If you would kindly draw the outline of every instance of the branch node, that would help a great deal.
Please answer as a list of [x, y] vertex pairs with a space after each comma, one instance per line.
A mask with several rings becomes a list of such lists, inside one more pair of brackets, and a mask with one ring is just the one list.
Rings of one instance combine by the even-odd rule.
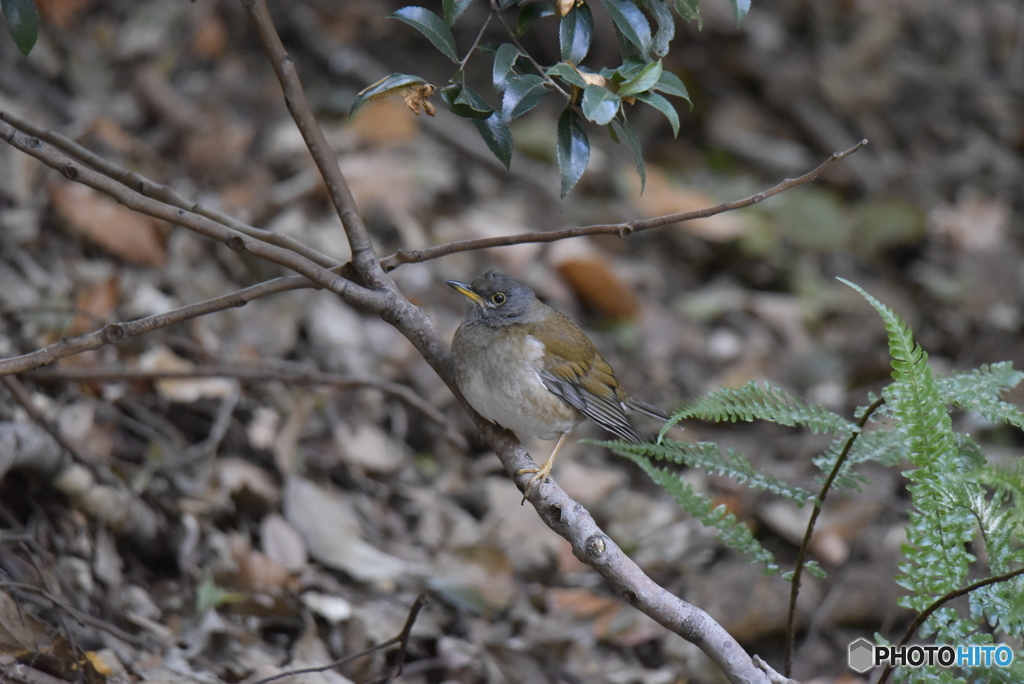
[[79, 171], [78, 167], [74, 164], [68, 164], [63, 167], [62, 172], [64, 176], [71, 180], [76, 180], [79, 175]]
[[592, 559], [597, 560], [604, 554], [607, 549], [606, 539], [604, 535], [596, 535], [589, 538], [585, 543], [585, 548], [588, 554]]
[[104, 341], [108, 344], [116, 344], [125, 338], [125, 329], [119, 324], [107, 324], [102, 330], [102, 336]]
[[248, 251], [245, 239], [239, 235], [234, 235], [227, 239], [225, 244], [232, 250], [236, 252], [246, 252]]

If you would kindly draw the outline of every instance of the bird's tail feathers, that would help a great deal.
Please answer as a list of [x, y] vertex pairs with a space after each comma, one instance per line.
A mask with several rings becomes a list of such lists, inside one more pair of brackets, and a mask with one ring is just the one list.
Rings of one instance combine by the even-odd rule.
[[627, 407], [645, 414], [652, 418], [662, 420], [668, 420], [670, 416], [666, 412], [655, 406], [629, 396], [626, 402]]

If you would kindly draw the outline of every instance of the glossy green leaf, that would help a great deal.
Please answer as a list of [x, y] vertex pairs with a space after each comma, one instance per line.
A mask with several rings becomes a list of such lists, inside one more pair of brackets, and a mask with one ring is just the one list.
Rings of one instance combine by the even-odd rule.
[[585, 88], [587, 84], [575, 67], [567, 62], [560, 62], [548, 68], [547, 73], [549, 77], [556, 77], [570, 84], [581, 88]]
[[581, 117], [570, 107], [566, 107], [558, 121], [556, 150], [561, 180], [561, 197], [564, 198], [580, 179], [588, 164], [590, 155], [590, 145]]
[[539, 19], [557, 14], [554, 9], [549, 3], [537, 1], [529, 3], [522, 8], [518, 17], [516, 31], [517, 35], [521, 35], [525, 33], [533, 23]]
[[750, 0], [730, 0], [737, 26], [741, 24], [743, 20], [746, 16], [750, 9]]
[[593, 15], [588, 5], [582, 4], [573, 6], [567, 14], [561, 18], [559, 28], [559, 41], [562, 60], [578, 64], [584, 59], [590, 50], [593, 32]]
[[689, 97], [688, 92], [681, 79], [673, 73], [664, 69], [660, 75], [657, 82], [651, 89], [659, 92], [683, 98], [689, 102], [692, 111], [692, 102]]
[[394, 73], [372, 84], [358, 93], [351, 106], [349, 116], [353, 117], [359, 108], [369, 101], [395, 96], [403, 96], [413, 87], [427, 85], [426, 81], [420, 77], [406, 74]]
[[657, 57], [663, 57], [669, 52], [669, 45], [675, 34], [675, 19], [667, 0], [643, 0], [643, 4], [648, 8], [655, 17], [657, 29], [652, 39], [651, 50]]
[[508, 124], [503, 122], [500, 113], [496, 112], [486, 119], [472, 119], [483, 140], [494, 155], [505, 165], [506, 169], [509, 169], [512, 153], [512, 135]]
[[620, 100], [618, 96], [602, 86], [594, 85], [586, 85], [581, 105], [585, 117], [589, 120], [600, 125], [606, 125], [612, 121], [620, 109]]
[[646, 92], [656, 85], [663, 71], [661, 62], [660, 60], [648, 64], [637, 74], [620, 85], [618, 92], [619, 97], [634, 96], [639, 93]]
[[611, 127], [619, 141], [625, 143], [632, 153], [637, 171], [641, 181], [641, 193], [643, 192], [646, 182], [645, 164], [639, 139], [630, 123], [626, 120], [625, 115], [621, 113], [611, 121]]
[[494, 112], [494, 108], [489, 105], [478, 93], [458, 82], [452, 82], [450, 85], [440, 90], [441, 100], [452, 113], [463, 118], [486, 119]]
[[702, 30], [703, 23], [699, 11], [699, 0], [675, 0], [675, 9], [680, 16], [687, 21], [697, 20], [698, 24], [698, 30]]
[[533, 74], [527, 74], [520, 76], [512, 77], [507, 80], [502, 103], [502, 120], [507, 123], [524, 114], [539, 104], [552, 90], [545, 80], [541, 77]]
[[443, 6], [444, 22], [449, 28], [462, 16], [473, 0], [443, 0], [442, 4]]
[[646, 57], [650, 50], [651, 44], [651, 35], [650, 24], [638, 7], [628, 0], [600, 0], [609, 14], [619, 34], [640, 51], [641, 56]]
[[492, 74], [492, 80], [495, 90], [500, 92], [504, 90], [509, 76], [516, 61], [521, 54], [517, 47], [509, 43], [504, 43], [495, 51]]
[[425, 8], [412, 6], [402, 8], [391, 14], [388, 18], [394, 18], [404, 22], [415, 28], [428, 38], [433, 45], [447, 57], [454, 62], [458, 63], [455, 41], [450, 29], [445, 24], [435, 13]]
[[0, 5], [9, 33], [22, 54], [27, 56], [37, 40], [39, 28], [39, 15], [33, 0], [0, 0]]
[[662, 113], [669, 121], [672, 127], [674, 136], [678, 136], [680, 128], [680, 121], [679, 116], [674, 106], [664, 97], [657, 93], [648, 91], [635, 95], [636, 99], [653, 107]]

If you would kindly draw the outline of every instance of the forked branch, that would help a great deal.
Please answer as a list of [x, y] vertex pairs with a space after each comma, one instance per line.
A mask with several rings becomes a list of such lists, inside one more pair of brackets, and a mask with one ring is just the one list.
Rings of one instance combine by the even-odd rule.
[[[31, 369], [71, 354], [109, 344], [180, 321], [247, 302], [277, 292], [305, 287], [322, 287], [381, 317], [405, 335], [460, 401], [521, 491], [531, 475], [516, 473], [535, 464], [512, 433], [482, 419], [462, 398], [451, 373], [450, 351], [426, 314], [403, 297], [387, 272], [404, 263], [420, 262], [459, 252], [530, 242], [549, 242], [582, 235], [615, 234], [622, 236], [662, 225], [709, 216], [756, 203], [795, 186], [813, 180], [829, 167], [859, 149], [866, 141], [835, 155], [811, 172], [744, 199], [701, 210], [624, 223], [571, 228], [558, 231], [458, 242], [413, 252], [399, 252], [381, 260], [377, 256], [347, 184], [307, 102], [293, 64], [279, 38], [263, 0], [240, 0], [252, 19], [284, 91], [285, 101], [324, 178], [352, 248], [353, 263], [339, 269], [353, 280], [337, 275], [338, 269], [318, 255], [285, 246], [277, 239], [192, 206], [190, 211], [172, 196], [161, 202], [147, 185], [145, 194], [124, 184], [139, 181], [133, 175], [115, 179], [116, 169], [106, 167], [69, 147], [63, 152], [7, 120], [0, 121], [0, 138], [73, 179], [110, 195], [128, 207], [184, 227], [291, 270], [300, 275], [272, 280], [240, 291], [146, 319], [109, 325], [101, 330], [14, 359], [0, 360], [0, 375]], [[756, 663], [723, 628], [702, 610], [674, 596], [647, 576], [598, 526], [588, 512], [551, 480], [533, 489], [528, 499], [550, 528], [570, 541], [575, 555], [599, 572], [627, 601], [670, 630], [699, 646], [723, 670], [730, 682], [750, 684], [768, 682], [772, 673]]]

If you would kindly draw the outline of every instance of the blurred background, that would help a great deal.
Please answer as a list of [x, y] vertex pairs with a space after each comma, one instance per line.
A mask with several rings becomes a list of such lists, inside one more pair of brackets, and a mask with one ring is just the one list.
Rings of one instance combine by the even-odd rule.
[[[726, 0], [701, 2], [703, 29], [680, 21], [665, 67], [684, 80], [694, 105], [679, 101], [680, 135], [653, 108], [630, 108], [649, 165], [643, 194], [629, 151], [594, 126], [590, 167], [566, 200], [559, 200], [555, 150], [556, 97], [515, 122], [511, 171], [494, 159], [471, 124], [438, 105], [437, 117], [414, 117], [399, 99], [370, 102], [350, 121], [347, 111], [357, 91], [391, 72], [413, 73], [443, 87], [455, 68], [413, 28], [385, 16], [404, 3], [361, 0], [270, 1], [268, 5], [382, 255], [459, 240], [645, 218], [746, 197], [803, 173], [866, 137], [870, 143], [818, 179], [750, 208], [630, 236], [590, 238], [457, 254], [393, 271], [399, 285], [449, 340], [462, 316], [463, 300], [442, 281], [471, 279], [490, 267], [510, 272], [584, 327], [631, 394], [671, 410], [713, 388], [763, 379], [850, 417], [890, 376], [884, 327], [870, 306], [836, 277], [858, 283], [908, 321], [940, 373], [1008, 360], [1023, 366], [1024, 6], [1011, 0], [876, 0], [756, 2], [738, 29]], [[414, 631], [404, 682], [720, 682], [699, 651], [623, 604], [527, 507], [440, 380], [395, 330], [326, 293], [302, 290], [277, 295], [59, 362], [48, 377], [23, 378], [42, 412], [172, 521], [163, 554], [144, 553], [70, 507], [44, 480], [13, 472], [0, 481], [0, 525], [36, 535], [32, 548], [0, 543], [0, 573], [37, 583], [126, 629], [169, 633], [174, 647], [146, 650], [99, 630], [68, 625], [76, 640], [142, 680], [166, 678], [174, 666], [235, 682], [271, 666], [322, 663], [394, 636], [418, 591], [432, 596]], [[346, 261], [348, 245], [242, 5], [228, 0], [40, 0], [41, 39], [25, 59], [5, 33], [0, 39], [0, 106], [200, 202]], [[117, 205], [0, 144], [0, 358], [22, 354], [69, 336], [227, 293], [281, 274], [279, 269]], [[553, 475], [658, 582], [710, 612], [749, 649], [779, 668], [789, 586], [728, 552], [630, 464], [596, 446], [568, 444]], [[867, 465], [869, 485], [827, 503], [812, 552], [830, 576], [804, 585], [795, 678], [818, 682], [861, 682], [844, 666], [847, 643], [861, 636], [902, 634], [909, 617], [894, 604], [907, 495], [900, 472]], [[780, 478], [812, 489], [826, 438], [761, 424], [695, 424], [679, 436], [728, 444]], [[789, 569], [808, 513], [697, 470], [682, 477], [742, 518]], [[239, 364], [277, 374], [274, 379], [66, 379], [61, 371], [175, 371]], [[1020, 459], [1021, 436], [964, 412], [955, 426], [981, 440], [993, 461]], [[544, 18], [522, 40], [543, 65], [558, 61], [557, 19]], [[594, 47], [584, 65], [617, 67], [616, 37], [596, 5]], [[454, 29], [460, 54], [472, 43], [490, 9], [475, 1]], [[203, 458], [180, 457], [208, 436], [228, 396], [236, 397], [225, 431]], [[489, 54], [469, 59], [467, 81], [495, 105]], [[336, 376], [408, 385], [433, 413], [369, 382], [338, 383]], [[381, 674], [381, 654], [342, 669], [355, 682]], [[0, 420], [26, 422], [26, 413], [0, 389]], [[483, 42], [506, 42], [502, 27], [492, 20]], [[241, 598], [210, 600], [212, 586]], [[590, 425], [575, 436], [605, 438]]]

